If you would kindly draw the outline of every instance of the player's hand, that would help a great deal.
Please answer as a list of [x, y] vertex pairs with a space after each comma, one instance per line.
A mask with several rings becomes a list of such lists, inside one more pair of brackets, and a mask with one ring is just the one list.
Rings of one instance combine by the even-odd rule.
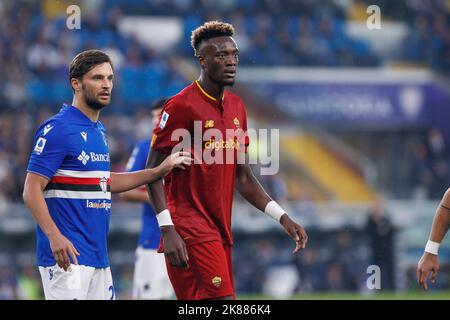
[[66, 271], [69, 267], [71, 263], [69, 257], [71, 257], [74, 264], [78, 266], [77, 256], [81, 255], [68, 239], [59, 233], [54, 235], [49, 236], [50, 246], [57, 264]]
[[424, 252], [418, 264], [417, 271], [418, 284], [426, 290], [428, 289], [427, 280], [429, 274], [431, 271], [431, 278], [430, 276], [431, 283], [435, 283], [439, 267], [438, 256], [427, 252]]
[[173, 169], [178, 168], [184, 170], [186, 169], [186, 167], [191, 165], [193, 159], [191, 157], [189, 152], [181, 151], [182, 152], [177, 152], [170, 155], [162, 162], [162, 166], [165, 173], [166, 174], [170, 173]]
[[187, 249], [185, 243], [173, 226], [161, 226], [161, 232], [163, 240], [164, 252], [168, 259], [171, 265], [175, 267], [189, 268], [188, 259], [189, 261]]
[[304, 228], [291, 219], [290, 218], [287, 214], [283, 214], [280, 220], [280, 223], [288, 234], [295, 240], [296, 244], [296, 246], [292, 253], [294, 254], [305, 248], [307, 243], [308, 239], [307, 233], [305, 232]]

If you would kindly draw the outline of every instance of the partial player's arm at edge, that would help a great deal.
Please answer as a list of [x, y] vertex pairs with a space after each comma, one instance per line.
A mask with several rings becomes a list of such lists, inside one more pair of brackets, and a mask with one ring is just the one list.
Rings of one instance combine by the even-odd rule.
[[439, 243], [442, 241], [450, 227], [450, 188], [445, 193], [436, 211], [433, 221], [430, 233], [429, 240]]
[[435, 283], [439, 268], [438, 252], [440, 244], [444, 238], [450, 227], [450, 189], [448, 189], [442, 198], [436, 210], [429, 237], [422, 256], [418, 263], [417, 273], [418, 284], [426, 290], [428, 289], [427, 279], [429, 274], [432, 283]]

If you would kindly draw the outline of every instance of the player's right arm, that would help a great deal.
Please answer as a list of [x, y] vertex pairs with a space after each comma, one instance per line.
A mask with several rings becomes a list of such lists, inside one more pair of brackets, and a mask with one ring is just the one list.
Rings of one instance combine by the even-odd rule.
[[[436, 211], [433, 221], [430, 234], [429, 239], [435, 246], [441, 243], [447, 232], [450, 227], [450, 188], [445, 193]], [[423, 254], [418, 264], [417, 270], [418, 284], [425, 289], [428, 289], [427, 280], [428, 276], [431, 272], [431, 282], [434, 283], [436, 279], [439, 268], [437, 250], [429, 250], [427, 244], [426, 250]]]
[[74, 264], [78, 264], [77, 258], [78, 252], [71, 242], [62, 234], [52, 218], [44, 198], [44, 190], [48, 183], [60, 167], [68, 152], [68, 138], [65, 134], [64, 123], [55, 120], [51, 120], [40, 126], [34, 138], [34, 147], [31, 153], [28, 165], [23, 194], [23, 198], [33, 217], [47, 237], [49, 241], [52, 252], [58, 265], [66, 270], [70, 265], [70, 261], [69, 257], [71, 257]]
[[79, 254], [77, 250], [67, 238], [63, 236], [51, 217], [46, 203], [44, 197], [43, 191], [48, 183], [47, 179], [35, 173], [29, 172], [26, 177], [23, 194], [23, 199], [26, 205], [31, 212], [33, 217], [47, 237], [48, 237], [53, 254], [58, 265], [67, 271], [67, 269], [70, 265], [70, 261], [69, 257], [71, 257], [74, 264], [78, 264], [77, 257]]
[[[159, 123], [155, 128], [146, 167], [151, 168], [157, 167], [161, 163], [172, 153], [174, 147], [178, 145], [181, 138], [183, 142], [193, 123], [191, 110], [186, 106], [184, 97], [176, 96], [167, 101], [162, 111]], [[152, 183], [148, 184], [147, 188], [155, 210], [163, 241], [164, 252], [172, 266], [185, 268], [188, 267], [188, 255], [185, 243], [176, 230], [172, 222], [169, 210], [167, 209], [165, 193], [162, 179], [158, 179]]]
[[[176, 267], [187, 268], [188, 266], [188, 255], [185, 243], [176, 230], [170, 219], [170, 214], [167, 209], [167, 207], [162, 179], [160, 179], [146, 186], [156, 213], [163, 241], [164, 248], [164, 252], [171, 264]], [[152, 150], [149, 155], [147, 163], [147, 168], [153, 168], [161, 163], [169, 155], [162, 154], [157, 151]], [[161, 214], [169, 218], [170, 221], [164, 221], [160, 217]]]

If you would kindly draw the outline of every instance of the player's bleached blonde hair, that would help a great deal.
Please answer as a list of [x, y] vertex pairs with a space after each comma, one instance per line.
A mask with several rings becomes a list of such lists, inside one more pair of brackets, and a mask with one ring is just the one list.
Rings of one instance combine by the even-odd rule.
[[233, 36], [234, 32], [234, 28], [231, 24], [223, 22], [217, 21], [209, 21], [200, 26], [192, 31], [191, 38], [191, 44], [197, 56], [197, 51], [202, 41], [204, 41], [215, 37], [226, 36]]

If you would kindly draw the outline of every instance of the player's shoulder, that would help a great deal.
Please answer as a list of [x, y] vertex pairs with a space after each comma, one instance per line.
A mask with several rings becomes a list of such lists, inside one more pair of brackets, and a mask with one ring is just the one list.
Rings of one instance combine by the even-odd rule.
[[60, 137], [60, 138], [64, 137], [67, 130], [66, 124], [59, 114], [57, 114], [47, 119], [39, 125], [38, 130], [37, 128], [36, 132], [38, 135]]
[[196, 95], [196, 93], [194, 89], [193, 84], [191, 84], [183, 89], [178, 93], [168, 99], [165, 105], [171, 107], [171, 108], [188, 109], [192, 106], [192, 101], [197, 99], [195, 95]]
[[228, 90], [224, 90], [224, 96], [225, 100], [226, 98], [242, 102], [242, 101], [241, 97], [234, 93]]
[[245, 106], [243, 101], [241, 97], [234, 93], [227, 90], [225, 90], [224, 93], [224, 99], [226, 99], [230, 100], [232, 104], [245, 109]]

